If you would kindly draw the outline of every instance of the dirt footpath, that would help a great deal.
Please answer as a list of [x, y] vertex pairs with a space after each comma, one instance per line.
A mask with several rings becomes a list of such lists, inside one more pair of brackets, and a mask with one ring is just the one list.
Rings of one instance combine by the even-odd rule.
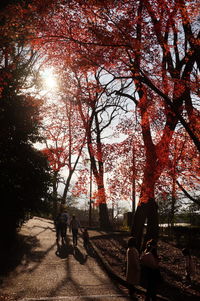
[[53, 222], [45, 219], [35, 217], [27, 222], [21, 229], [21, 234], [25, 236], [31, 247], [28, 252], [25, 252], [21, 261], [13, 271], [6, 277], [3, 280], [0, 287], [0, 295], [6, 295], [16, 300], [24, 301], [39, 300], [49, 300], [53, 301], [62, 300], [100, 300], [104, 301], [111, 300], [129, 300], [126, 294], [121, 291], [117, 287], [102, 269], [97, 262], [91, 250], [86, 252], [81, 238], [79, 238], [78, 245], [75, 249], [72, 245], [72, 237], [68, 232], [67, 244], [62, 247], [58, 250], [55, 239], [55, 232]]

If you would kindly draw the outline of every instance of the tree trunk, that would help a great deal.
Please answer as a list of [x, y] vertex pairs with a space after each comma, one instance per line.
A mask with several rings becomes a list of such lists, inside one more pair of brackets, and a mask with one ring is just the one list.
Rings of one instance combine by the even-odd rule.
[[139, 251], [140, 251], [142, 243], [143, 237], [144, 226], [147, 216], [146, 212], [146, 208], [148, 205], [148, 203], [140, 203], [142, 204], [138, 205], [134, 216], [131, 230], [131, 234], [136, 240], [136, 245]]
[[111, 230], [111, 226], [109, 217], [108, 210], [106, 202], [106, 197], [104, 185], [104, 180], [103, 173], [98, 172], [95, 176], [96, 181], [98, 190], [97, 201], [99, 205], [99, 224], [101, 229], [104, 230]]
[[172, 191], [172, 201], [171, 205], [170, 220], [170, 226], [173, 227], [174, 225], [174, 217], [175, 211], [176, 195], [176, 177], [177, 176], [173, 175]]
[[135, 157], [135, 150], [134, 141], [133, 139], [132, 152], [132, 215], [136, 214], [135, 213], [136, 197], [136, 174]]
[[64, 205], [66, 202], [67, 195], [69, 188], [69, 187], [73, 173], [72, 169], [70, 172], [69, 170], [69, 174], [65, 183], [65, 185], [62, 197], [61, 203]]
[[106, 202], [106, 196], [104, 184], [104, 174], [103, 157], [103, 153], [101, 139], [101, 132], [99, 127], [99, 123], [97, 113], [94, 114], [95, 120], [96, 137], [97, 149], [97, 160], [95, 159], [94, 154], [95, 153], [93, 149], [92, 143], [91, 130], [91, 124], [88, 131], [86, 132], [88, 133], [87, 138], [88, 150], [90, 157], [91, 162], [91, 166], [97, 185], [98, 192], [97, 195], [97, 202], [99, 206], [99, 224], [102, 230], [110, 230], [111, 226], [109, 218], [108, 210]]
[[106, 203], [102, 203], [100, 204], [99, 205], [99, 220], [100, 228], [103, 230], [111, 230], [111, 226], [109, 218], [108, 210], [107, 205]]
[[53, 176], [53, 210], [52, 215], [53, 213], [53, 218], [57, 215], [58, 207], [57, 192], [57, 180], [58, 172], [56, 171], [54, 171]]
[[145, 237], [144, 242], [144, 246], [148, 240], [151, 239], [158, 240], [159, 230], [158, 212], [158, 206], [155, 200], [156, 199], [149, 199], [148, 205], [146, 209], [147, 219], [147, 228]]
[[[153, 198], [150, 198], [147, 203], [143, 203], [139, 204], [135, 213], [134, 217], [131, 231], [131, 235], [135, 237], [138, 250], [140, 251], [143, 250], [148, 240], [153, 239], [158, 240], [159, 227], [158, 226], [158, 208], [157, 204]], [[143, 240], [143, 235], [145, 222], [147, 222], [146, 233], [144, 238]]]

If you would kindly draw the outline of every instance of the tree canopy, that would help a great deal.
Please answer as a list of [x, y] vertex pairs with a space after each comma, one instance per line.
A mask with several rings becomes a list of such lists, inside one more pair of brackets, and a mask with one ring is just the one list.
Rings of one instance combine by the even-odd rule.
[[[43, 154], [34, 147], [34, 144], [42, 139], [39, 130], [40, 123], [39, 114], [39, 108], [41, 105], [41, 100], [34, 97], [27, 90], [31, 76], [30, 70], [34, 59], [34, 55], [32, 51], [22, 43], [12, 42], [8, 44], [5, 31], [5, 39], [0, 46], [0, 81], [1, 85], [0, 90], [0, 125], [1, 129], [0, 134], [0, 190], [1, 194], [0, 211], [0, 229], [1, 237], [3, 242], [10, 241], [14, 236], [17, 229], [28, 215], [41, 209], [44, 201], [47, 195], [50, 183], [49, 170], [47, 159]], [[4, 28], [2, 27], [2, 33]]]
[[[81, 116], [80, 128], [84, 128], [86, 135], [86, 141], [91, 162], [92, 169], [98, 189], [99, 207], [107, 202], [106, 190], [104, 184], [104, 163], [109, 161], [115, 151], [116, 157], [116, 175], [120, 174], [122, 181], [112, 181], [117, 185], [121, 185], [127, 176], [134, 192], [138, 194], [139, 202], [133, 221], [132, 234], [136, 236], [139, 248], [145, 220], [147, 220], [147, 233], [146, 238], [158, 238], [158, 220], [156, 198], [163, 184], [165, 175], [173, 182], [172, 187], [173, 195], [176, 195], [175, 190], [189, 184], [187, 171], [189, 162], [196, 162], [199, 157], [200, 146], [199, 135], [199, 113], [198, 109], [199, 95], [198, 77], [199, 71], [199, 34], [198, 2], [194, 0], [175, 0], [170, 2], [163, 0], [116, 1], [112, 0], [103, 1], [97, 0], [92, 1], [76, 0], [42, 1], [35, 0], [18, 6], [18, 12], [15, 16], [9, 7], [10, 17], [17, 25], [17, 33], [8, 36], [12, 39], [17, 40], [25, 39], [31, 46], [33, 50], [38, 52], [48, 64], [52, 65], [65, 83], [65, 96]], [[120, 109], [124, 117], [129, 116], [120, 127], [126, 137], [120, 146], [116, 144], [111, 147], [102, 145], [100, 123], [110, 111], [111, 107]], [[197, 186], [199, 179], [199, 170], [194, 169]], [[178, 145], [186, 148], [180, 154], [177, 149]], [[121, 165], [123, 161], [133, 168], [127, 168]], [[12, 27], [7, 27], [6, 32], [12, 32]], [[23, 18], [23, 24], [19, 24], [19, 17]], [[115, 113], [111, 112], [110, 118], [111, 122]], [[129, 155], [126, 162], [125, 149]], [[136, 144], [133, 137], [138, 137]], [[100, 103], [102, 111], [98, 110]], [[176, 186], [178, 178], [180, 185]]]

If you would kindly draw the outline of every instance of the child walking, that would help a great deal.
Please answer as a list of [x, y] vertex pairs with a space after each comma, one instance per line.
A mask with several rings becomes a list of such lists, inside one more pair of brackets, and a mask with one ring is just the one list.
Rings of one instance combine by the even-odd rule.
[[82, 232], [83, 242], [83, 244], [86, 249], [88, 248], [89, 240], [89, 234], [87, 228], [84, 228]]

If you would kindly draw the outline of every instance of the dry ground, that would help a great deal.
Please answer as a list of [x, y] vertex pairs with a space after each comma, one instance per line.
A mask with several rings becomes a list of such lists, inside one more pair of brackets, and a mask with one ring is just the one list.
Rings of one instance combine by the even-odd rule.
[[[195, 301], [200, 300], [200, 257], [196, 255], [197, 256], [192, 256], [196, 267], [196, 272], [191, 285], [185, 282], [185, 270], [184, 259], [180, 249], [173, 245], [163, 241], [159, 241], [158, 246], [158, 252], [160, 259], [160, 266], [162, 275], [164, 280], [163, 284], [159, 287], [159, 293], [173, 301]], [[105, 260], [109, 263], [113, 270], [121, 277], [125, 277], [125, 265], [126, 249], [128, 236], [124, 234], [110, 234], [93, 238], [91, 239], [95, 245], [99, 250], [103, 256]]]
[[[192, 253], [196, 268], [196, 273], [191, 286], [188, 285], [184, 280], [184, 275], [185, 271], [184, 266], [184, 259], [180, 249], [173, 245], [163, 241], [159, 241], [158, 246], [158, 251], [160, 259], [160, 266], [164, 281], [160, 288], [158, 293], [172, 301], [195, 301], [200, 300], [200, 252]], [[91, 239], [102, 255], [112, 268], [116, 274], [124, 278], [125, 277], [126, 255], [126, 251], [128, 236], [128, 234], [123, 232], [108, 234], [102, 233], [101, 236], [99, 232], [91, 231], [92, 235]], [[37, 243], [32, 236], [22, 236], [10, 254], [2, 254], [0, 251], [1, 266], [0, 277], [0, 285], [3, 278], [17, 267], [23, 260], [25, 254], [27, 258], [31, 258], [35, 253], [33, 250]], [[0, 294], [0, 301], [11, 301], [16, 300], [9, 294]], [[9, 267], [5, 266], [7, 273], [4, 270], [2, 263], [9, 263]], [[41, 233], [45, 233], [44, 230], [49, 230], [48, 226], [47, 228], [43, 229]], [[2, 271], [5, 276], [1, 277]], [[139, 301], [143, 299], [138, 296]], [[6, 255], [4, 260], [4, 255]]]

